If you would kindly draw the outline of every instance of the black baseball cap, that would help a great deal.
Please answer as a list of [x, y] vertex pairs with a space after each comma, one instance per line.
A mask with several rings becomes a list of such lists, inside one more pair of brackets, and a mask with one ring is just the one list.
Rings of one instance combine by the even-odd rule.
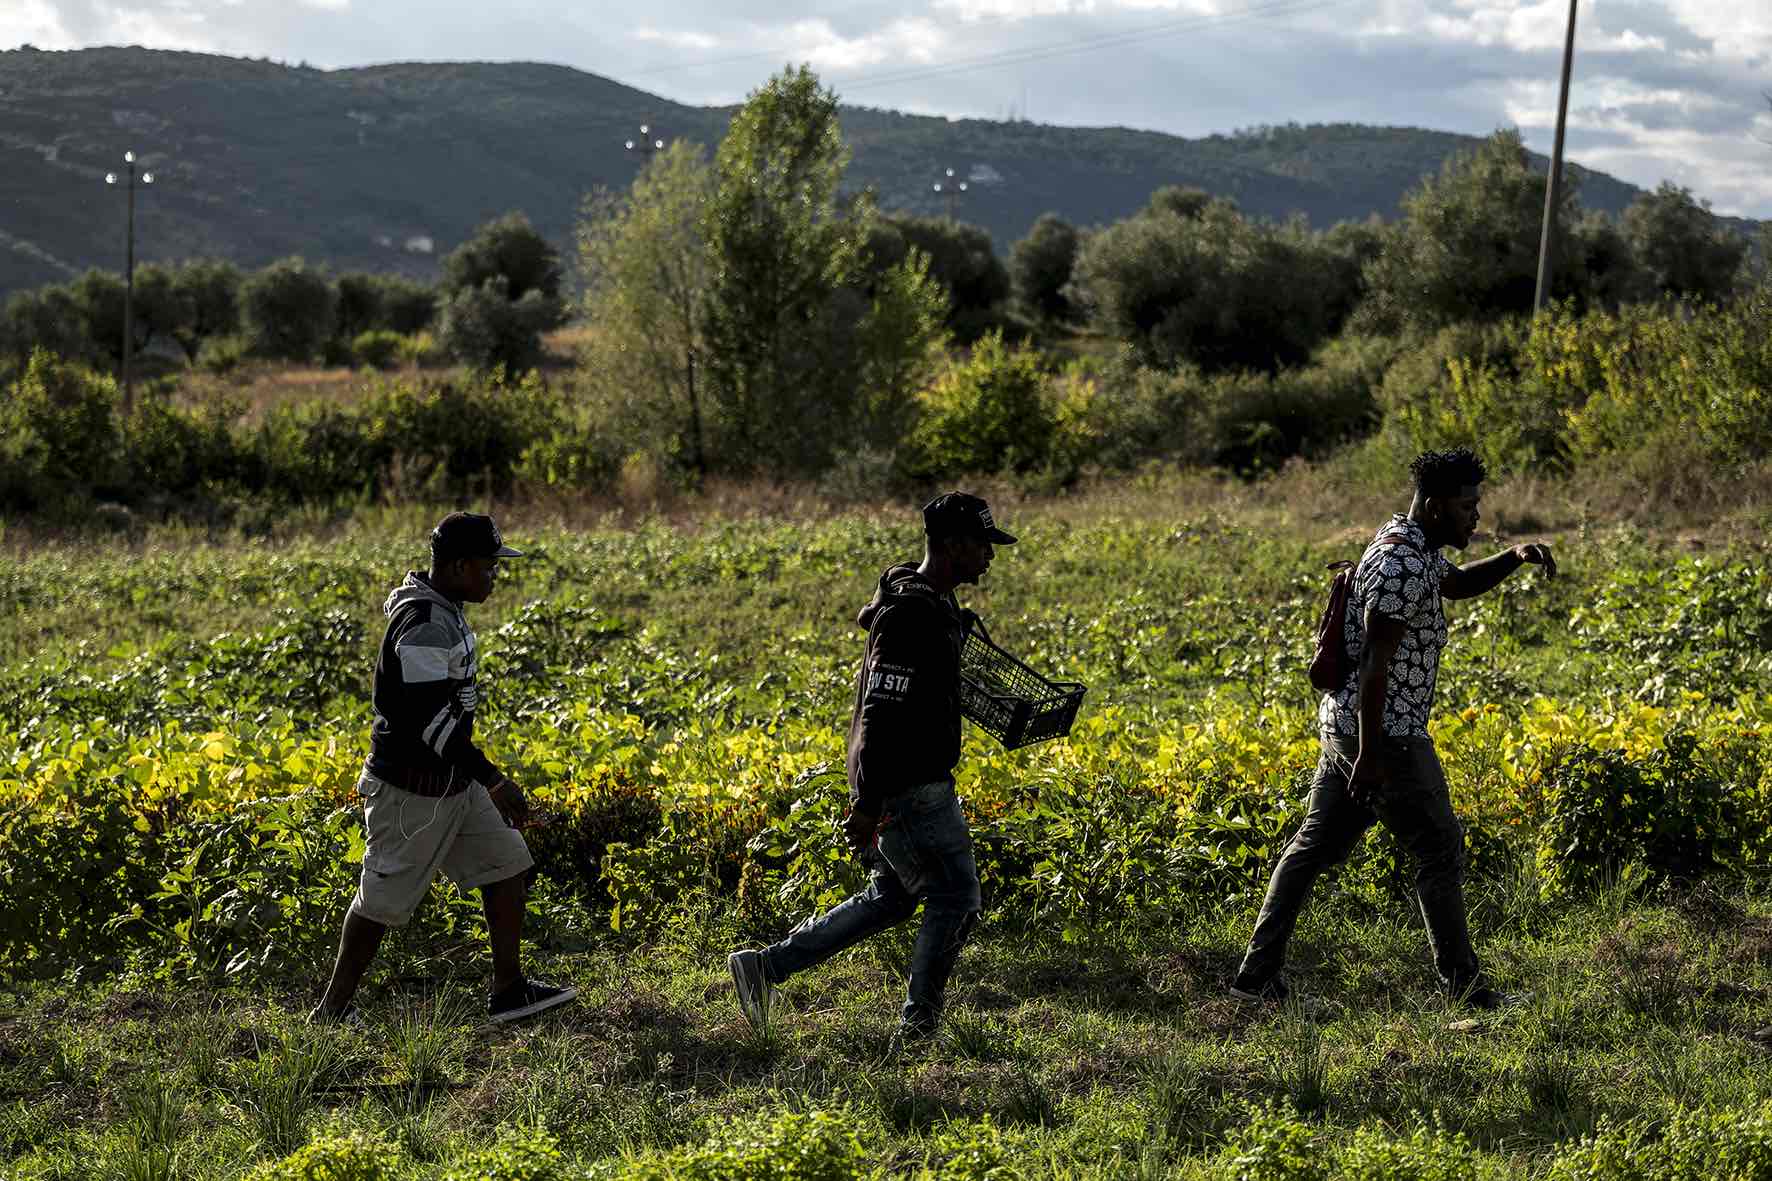
[[999, 545], [1015, 544], [1017, 538], [996, 526], [989, 506], [982, 498], [957, 491], [940, 495], [922, 508], [925, 530], [930, 538], [977, 537]]
[[504, 545], [501, 533], [490, 516], [463, 512], [448, 514], [430, 534], [430, 548], [434, 560], [449, 561], [466, 558], [504, 558], [522, 556], [522, 552]]

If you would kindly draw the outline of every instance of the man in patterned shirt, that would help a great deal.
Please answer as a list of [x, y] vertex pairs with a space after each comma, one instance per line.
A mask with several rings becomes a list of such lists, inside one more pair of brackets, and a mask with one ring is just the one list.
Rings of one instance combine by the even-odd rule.
[[1230, 992], [1245, 1001], [1284, 1000], [1288, 992], [1282, 973], [1287, 943], [1316, 877], [1345, 858], [1374, 821], [1383, 821], [1415, 859], [1419, 901], [1440, 978], [1451, 996], [1477, 1008], [1495, 1008], [1503, 999], [1483, 978], [1469, 937], [1463, 899], [1464, 841], [1428, 727], [1441, 651], [1448, 635], [1441, 599], [1466, 599], [1491, 590], [1524, 564], [1538, 564], [1554, 575], [1555, 563], [1548, 546], [1538, 543], [1517, 546], [1459, 568], [1439, 553], [1443, 546], [1465, 549], [1477, 528], [1484, 465], [1469, 449], [1423, 453], [1410, 464], [1416, 490], [1408, 515], [1395, 516], [1380, 530], [1357, 566], [1345, 618], [1346, 681], [1321, 700], [1318, 717], [1322, 748], [1305, 819], [1274, 871], [1251, 941]]

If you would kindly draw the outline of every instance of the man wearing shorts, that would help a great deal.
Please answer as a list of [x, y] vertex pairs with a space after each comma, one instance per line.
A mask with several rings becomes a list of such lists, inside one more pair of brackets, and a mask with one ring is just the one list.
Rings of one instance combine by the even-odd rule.
[[957, 585], [977, 583], [993, 561], [994, 548], [1017, 540], [996, 526], [985, 500], [956, 491], [937, 498], [923, 508], [926, 548], [921, 565], [899, 564], [886, 570], [856, 623], [869, 634], [858, 676], [848, 747], [849, 812], [841, 825], [844, 841], [872, 871], [867, 887], [823, 916], [809, 919], [772, 947], [734, 951], [728, 958], [739, 1005], [753, 1025], [763, 1027], [773, 1005], [776, 985], [923, 910], [895, 1044], [927, 1042], [935, 1033], [944, 1009], [946, 984], [981, 911], [981, 890], [970, 834], [955, 792], [953, 773], [961, 749], [960, 653], [967, 623], [953, 593]]
[[534, 864], [520, 829], [528, 814], [528, 803], [516, 785], [498, 771], [473, 742], [478, 657], [476, 638], [463, 613], [463, 604], [485, 602], [493, 588], [500, 561], [521, 555], [506, 545], [490, 516], [456, 512], [446, 517], [431, 534], [429, 573], [412, 571], [383, 604], [388, 623], [375, 670], [370, 754], [357, 788], [364, 801], [367, 841], [359, 887], [345, 920], [331, 981], [312, 1018], [318, 1021], [352, 1020], [354, 994], [387, 929], [407, 923], [441, 870], [463, 891], [480, 890], [494, 959], [488, 1017], [496, 1024], [528, 1017], [569, 1001], [577, 991], [525, 979], [518, 950], [526, 901], [526, 873]]

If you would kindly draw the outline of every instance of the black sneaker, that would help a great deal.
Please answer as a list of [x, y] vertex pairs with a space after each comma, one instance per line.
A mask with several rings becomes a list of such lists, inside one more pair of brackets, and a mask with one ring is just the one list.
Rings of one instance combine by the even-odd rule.
[[309, 1013], [307, 1020], [310, 1025], [331, 1026], [339, 1026], [356, 1030], [366, 1030], [366, 1021], [353, 1001], [341, 1013], [331, 1013], [318, 1006]]
[[1233, 981], [1228, 992], [1232, 998], [1247, 1003], [1282, 1004], [1290, 997], [1290, 990], [1282, 976], [1276, 975], [1266, 981], [1258, 983], [1244, 981], [1240, 978]]
[[1479, 985], [1456, 997], [1457, 1001], [1466, 1007], [1482, 1011], [1492, 1012], [1512, 1008], [1524, 1003], [1525, 997], [1520, 994], [1512, 994], [1499, 991], [1487, 985]]
[[553, 986], [542, 982], [523, 979], [490, 998], [488, 1010], [491, 1023], [502, 1024], [530, 1017], [573, 1000], [577, 995], [577, 988]]
[[774, 1008], [776, 991], [765, 970], [762, 952], [754, 949], [744, 949], [729, 954], [728, 963], [740, 1009], [753, 1028], [760, 1033], [767, 1028]]
[[936, 1044], [938, 1029], [936, 1021], [915, 1020], [901, 1023], [888, 1042], [887, 1055], [888, 1060], [902, 1056], [917, 1057], [927, 1052]]

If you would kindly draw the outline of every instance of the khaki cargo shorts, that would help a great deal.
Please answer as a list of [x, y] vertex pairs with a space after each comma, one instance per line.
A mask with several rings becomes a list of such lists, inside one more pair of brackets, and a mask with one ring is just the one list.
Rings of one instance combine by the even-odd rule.
[[432, 798], [413, 794], [364, 772], [357, 785], [364, 802], [367, 845], [352, 912], [387, 926], [403, 926], [419, 906], [440, 869], [464, 892], [507, 879], [528, 870], [534, 863], [523, 836], [503, 820], [484, 786], [476, 782], [467, 791], [446, 797]]

